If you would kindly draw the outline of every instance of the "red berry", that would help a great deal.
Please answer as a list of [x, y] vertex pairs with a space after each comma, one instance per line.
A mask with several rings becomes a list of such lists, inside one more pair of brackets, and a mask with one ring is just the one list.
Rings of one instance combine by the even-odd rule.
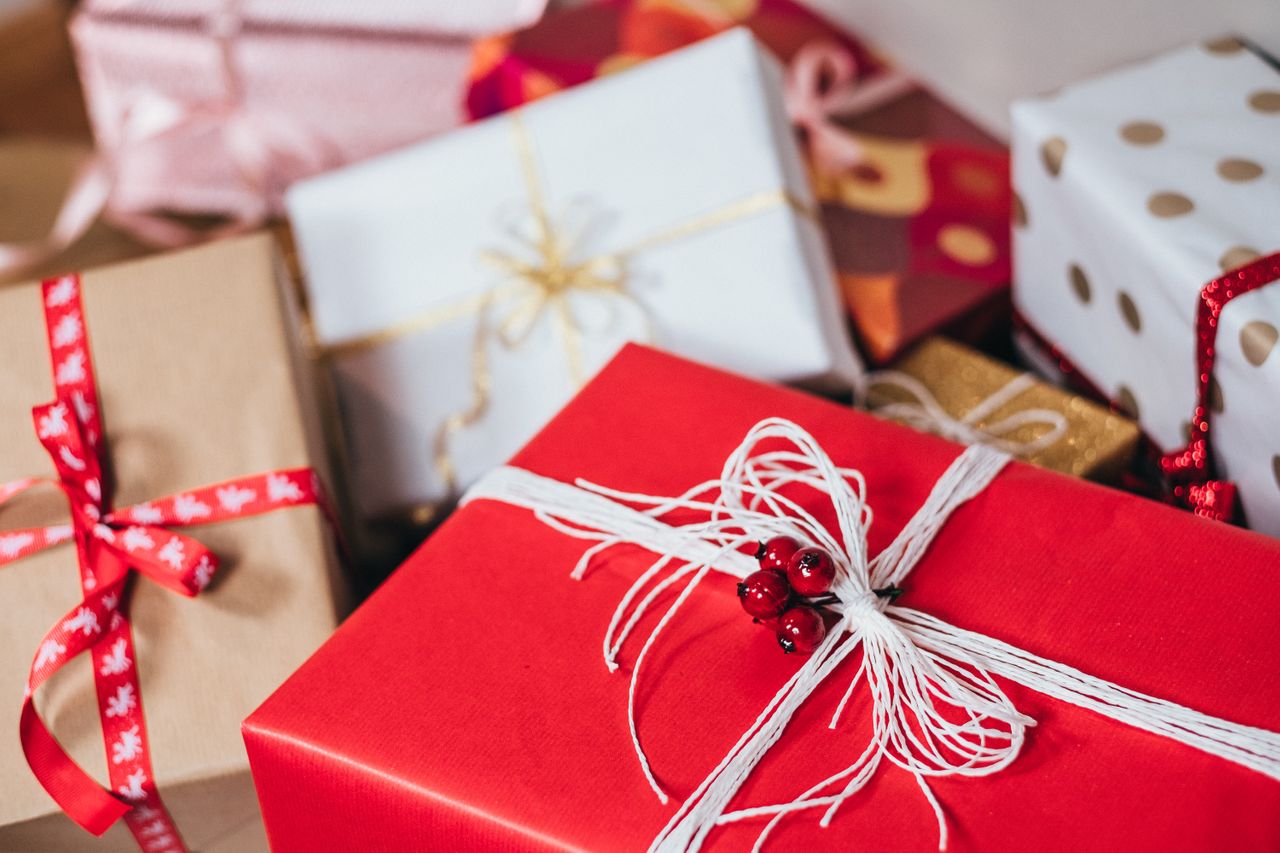
[[791, 590], [783, 573], [770, 570], [760, 570], [749, 575], [745, 580], [738, 584], [738, 594], [745, 612], [758, 619], [768, 619], [778, 616], [785, 608], [790, 598]]
[[792, 537], [780, 535], [771, 538], [761, 543], [757, 552], [756, 556], [762, 569], [771, 569], [785, 572], [792, 557], [801, 547], [800, 543]]
[[800, 605], [788, 609], [778, 621], [777, 637], [779, 644], [786, 653], [798, 652], [804, 654], [812, 653], [825, 637], [826, 627], [821, 615], [815, 608], [805, 605]]
[[791, 587], [800, 595], [808, 597], [823, 595], [828, 592], [835, 577], [835, 566], [829, 554], [822, 549], [814, 548], [804, 548], [795, 553], [788, 564], [786, 574]]

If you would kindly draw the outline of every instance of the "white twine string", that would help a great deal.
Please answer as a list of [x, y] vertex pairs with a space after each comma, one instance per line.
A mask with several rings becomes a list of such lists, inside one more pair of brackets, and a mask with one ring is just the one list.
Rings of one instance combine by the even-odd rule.
[[[1025, 409], [983, 427], [977, 425], [1015, 398], [1035, 386], [1036, 380], [1029, 374], [1020, 374], [979, 403], [962, 417], [954, 417], [942, 407], [928, 388], [913, 376], [897, 370], [876, 371], [867, 377], [868, 388], [879, 385], [896, 387], [910, 395], [913, 400], [889, 403], [873, 408], [877, 414], [903, 422], [920, 430], [933, 433], [966, 444], [983, 444], [1021, 458], [1026, 458], [1053, 445], [1067, 433], [1068, 424], [1064, 415], [1059, 412], [1042, 408]], [[1007, 437], [1026, 425], [1038, 425], [1049, 429], [1032, 439], [1026, 441]]]
[[[1280, 780], [1280, 734], [1219, 719], [1102, 680], [877, 596], [873, 590], [897, 585], [907, 576], [955, 509], [982, 491], [1010, 460], [1006, 454], [981, 445], [969, 446], [940, 477], [926, 501], [889, 546], [872, 559], [865, 538], [873, 518], [860, 472], [836, 466], [812, 437], [796, 424], [777, 418], [759, 422], [728, 459], [721, 475], [672, 498], [622, 492], [579, 480], [574, 486], [510, 467], [496, 470], [470, 490], [463, 500], [492, 499], [531, 510], [538, 519], [566, 535], [596, 543], [586, 550], [571, 574], [580, 580], [595, 557], [615, 545], [634, 544], [660, 556], [625, 593], [604, 635], [604, 659], [614, 672], [621, 647], [643, 617], [672, 587], [680, 590], [644, 643], [632, 669], [628, 703], [630, 733], [643, 774], [664, 804], [669, 800], [652, 771], [637, 731], [633, 698], [644, 658], [666, 625], [711, 570], [743, 579], [758, 566], [742, 549], [774, 535], [787, 535], [829, 551], [836, 565], [837, 624], [671, 819], [649, 848], [653, 851], [697, 851], [716, 825], [768, 817], [753, 849], [758, 851], [777, 824], [789, 813], [824, 808], [820, 824], [827, 827], [840, 806], [865, 786], [885, 760], [913, 774], [936, 816], [941, 850], [947, 846], [945, 813], [926, 780], [931, 777], [978, 777], [1001, 771], [1017, 757], [1033, 720], [1019, 713], [994, 679], [997, 675], [1043, 694], [1198, 749]], [[781, 736], [796, 710], [860, 646], [863, 657], [829, 723], [834, 729], [855, 687], [864, 683], [872, 699], [872, 733], [867, 747], [850, 766], [803, 791], [790, 802], [729, 811], [730, 804], [756, 765]], [[811, 489], [831, 501], [837, 520], [836, 531], [828, 530], [793, 497], [796, 487]], [[668, 524], [668, 515], [697, 516], [697, 520]]]

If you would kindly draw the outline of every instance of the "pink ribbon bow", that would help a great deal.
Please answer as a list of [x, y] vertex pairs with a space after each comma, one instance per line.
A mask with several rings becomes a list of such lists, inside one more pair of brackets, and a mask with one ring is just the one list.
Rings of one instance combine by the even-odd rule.
[[792, 59], [785, 84], [784, 97], [790, 120], [806, 133], [811, 159], [820, 170], [829, 173], [844, 171], [862, 162], [865, 154], [855, 135], [836, 124], [835, 117], [866, 113], [898, 98], [914, 88], [914, 83], [904, 74], [892, 68], [869, 76], [859, 72], [855, 58], [849, 50], [832, 41], [813, 41], [803, 46]]
[[[244, 87], [235, 54], [235, 43], [242, 25], [234, 0], [227, 0], [226, 8], [206, 21], [209, 35], [218, 44], [219, 70], [224, 82], [222, 98], [194, 103], [180, 102], [154, 92], [138, 93], [122, 112], [120, 137], [112, 148], [95, 151], [78, 169], [49, 234], [27, 243], [0, 243], [0, 273], [20, 273], [52, 258], [81, 238], [100, 216], [149, 245], [171, 248], [251, 230], [282, 209], [283, 191], [296, 180], [334, 168], [344, 162], [340, 152], [319, 135], [278, 114], [252, 108], [244, 96]], [[167, 162], [182, 156], [182, 143], [212, 131], [220, 134], [224, 148], [248, 194], [236, 207], [222, 211], [229, 221], [219, 227], [199, 229], [120, 199], [113, 191], [121, 175], [137, 164]]]

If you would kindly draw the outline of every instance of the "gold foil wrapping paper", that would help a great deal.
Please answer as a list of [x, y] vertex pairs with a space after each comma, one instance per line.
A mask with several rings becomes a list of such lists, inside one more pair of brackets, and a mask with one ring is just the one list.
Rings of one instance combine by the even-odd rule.
[[[1028, 456], [1025, 461], [1056, 471], [1097, 481], [1113, 481], [1131, 462], [1141, 432], [1134, 422], [1086, 399], [1038, 381], [975, 425], [978, 429], [1026, 409], [1044, 409], [1060, 413], [1067, 421], [1067, 433], [1055, 443]], [[921, 382], [950, 416], [959, 419], [1018, 377], [1022, 372], [961, 344], [939, 337], [930, 337], [914, 348], [892, 366]], [[897, 386], [871, 384], [868, 394], [868, 407], [873, 411], [888, 404], [914, 402], [910, 394]], [[1027, 424], [1007, 437], [1016, 440], [1029, 442], [1048, 430], [1047, 426]]]

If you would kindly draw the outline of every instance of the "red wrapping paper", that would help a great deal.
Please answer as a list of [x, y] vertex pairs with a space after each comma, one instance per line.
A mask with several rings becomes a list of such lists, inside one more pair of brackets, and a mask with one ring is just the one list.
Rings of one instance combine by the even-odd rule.
[[[568, 577], [585, 544], [554, 532], [523, 510], [482, 500], [460, 509], [245, 725], [246, 741], [273, 849], [642, 849], [677, 808], [658, 804], [637, 767], [626, 724], [627, 674], [639, 644], [624, 647], [621, 673], [609, 674], [600, 655], [604, 630], [622, 593], [653, 556], [616, 548], [580, 583]], [[1280, 542], [1016, 462], [980, 496], [957, 511], [905, 584], [904, 604], [1125, 686], [1241, 723], [1275, 729], [1280, 715], [1280, 675], [1272, 661], [1280, 608]], [[1252, 771], [1001, 681], [1017, 708], [1038, 720], [1019, 759], [994, 777], [932, 781], [948, 818], [951, 850], [1273, 850], [1280, 847], [1280, 784]], [[513, 460], [513, 464], [567, 482], [577, 477], [642, 493], [672, 495], [719, 473], [725, 457], [758, 419], [773, 415], [790, 418], [812, 433], [836, 461], [863, 470], [874, 515], [872, 552], [887, 545], [959, 451], [956, 445], [801, 394], [759, 384], [638, 347], [629, 347]], [[678, 802], [690, 794], [800, 664], [739, 610], [730, 577], [717, 576], [701, 585], [649, 653], [637, 699], [639, 732], [658, 777]], [[806, 703], [733, 805], [780, 803], [853, 760], [867, 742], [869, 697], [857, 692], [837, 730], [826, 725], [854, 670], [849, 664]], [[887, 765], [824, 831], [815, 812], [785, 819], [765, 849], [937, 849], [937, 828], [912, 776]], [[747, 850], [764, 821], [723, 827], [711, 836], [710, 849]]]

